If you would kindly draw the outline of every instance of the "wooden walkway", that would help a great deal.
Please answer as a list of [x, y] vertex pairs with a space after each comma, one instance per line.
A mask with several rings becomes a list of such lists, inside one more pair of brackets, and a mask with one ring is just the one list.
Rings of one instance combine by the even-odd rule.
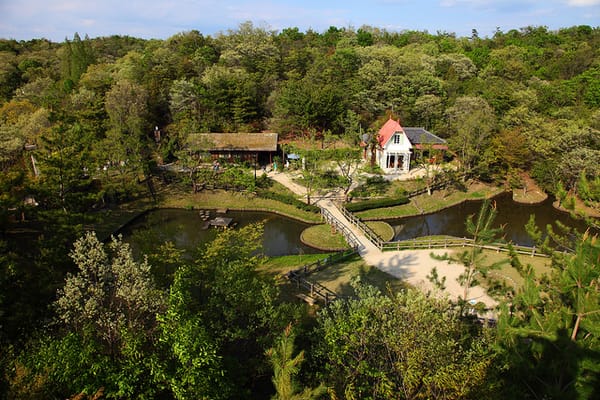
[[421, 249], [430, 249], [454, 247], [470, 247], [477, 246], [482, 248], [499, 252], [506, 252], [513, 251], [519, 254], [542, 257], [548, 257], [546, 254], [542, 253], [535, 247], [522, 246], [508, 243], [494, 243], [483, 246], [476, 244], [474, 240], [469, 238], [443, 238], [439, 239], [427, 238], [418, 238], [401, 241], [384, 241], [377, 235], [361, 220], [342, 206], [338, 206], [338, 208], [348, 222], [360, 230], [369, 241], [381, 251], [395, 251]]

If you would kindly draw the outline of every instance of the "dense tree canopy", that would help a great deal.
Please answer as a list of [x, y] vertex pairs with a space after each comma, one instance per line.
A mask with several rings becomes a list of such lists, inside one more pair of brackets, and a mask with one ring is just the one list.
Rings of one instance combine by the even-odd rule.
[[[593, 179], [594, 152], [598, 151], [598, 122], [594, 111], [600, 103], [599, 46], [600, 34], [597, 28], [580, 26], [551, 31], [544, 27], [528, 27], [507, 32], [497, 31], [492, 38], [460, 38], [444, 32], [433, 35], [422, 31], [391, 32], [367, 26], [358, 29], [333, 27], [322, 33], [289, 28], [277, 31], [248, 22], [212, 38], [195, 31], [183, 32], [168, 39], [147, 41], [126, 37], [82, 38], [77, 34], [60, 45], [43, 40], [24, 42], [1, 40], [0, 106], [6, 111], [0, 121], [0, 134], [3, 138], [0, 159], [6, 170], [20, 155], [19, 147], [26, 141], [35, 143], [52, 125], [77, 122], [93, 134], [92, 142], [118, 143], [116, 154], [125, 153], [131, 171], [152, 153], [144, 149], [151, 137], [152, 127], [159, 125], [170, 140], [169, 158], [189, 133], [201, 131], [253, 132], [269, 129], [286, 134], [343, 133], [345, 114], [350, 111], [359, 117], [360, 126], [377, 128], [378, 119], [388, 113], [399, 115], [403, 125], [423, 126], [449, 141], [466, 168], [489, 177], [498, 177], [510, 169], [532, 168], [533, 176], [551, 192], [560, 181], [568, 189], [577, 189], [576, 181], [583, 169]], [[501, 146], [508, 132], [512, 132], [510, 140], [528, 152], [526, 163], [503, 159], [506, 147], [500, 147], [493, 157], [482, 155], [487, 148]], [[20, 121], [12, 111], [27, 104], [37, 123]], [[125, 161], [109, 160], [101, 149], [93, 154], [97, 163]], [[591, 141], [577, 140], [582, 134], [597, 138]]]
[[[582, 398], [598, 395], [598, 241], [589, 235], [552, 250], [540, 243], [553, 258], [552, 277], [535, 277], [527, 267], [520, 266], [526, 284], [508, 301], [498, 330], [504, 336], [492, 347], [490, 332], [455, 314], [447, 304], [410, 291], [384, 295], [364, 286], [358, 289], [358, 297], [311, 316], [315, 329], [299, 323], [293, 334], [280, 335], [286, 325], [302, 321], [300, 308], [278, 300], [277, 285], [256, 270], [260, 260], [255, 251], [261, 227], [227, 232], [201, 250], [195, 260], [184, 259], [171, 242], [158, 245], [147, 255], [158, 271], [168, 271], [156, 287], [148, 261], [135, 259], [128, 246], [118, 238], [105, 244], [86, 231], [96, 211], [127, 201], [152, 190], [152, 178], [171, 179], [156, 164], [175, 162], [193, 183], [199, 160], [185, 148], [189, 133], [278, 131], [281, 136], [307, 136], [325, 146], [341, 138], [357, 145], [363, 131], [373, 135], [390, 115], [399, 118], [403, 126], [421, 126], [447, 140], [464, 173], [504, 183], [525, 171], [562, 200], [570, 193], [597, 207], [600, 197], [600, 28], [579, 25], [550, 32], [546, 27], [526, 27], [485, 37], [411, 31], [395, 32], [368, 26], [303, 32], [293, 27], [277, 31], [248, 22], [212, 38], [191, 30], [160, 41], [117, 36], [90, 39], [77, 34], [61, 43], [0, 39], [0, 368], [0, 397], [33, 398], [104, 395], [116, 398], [248, 398], [260, 391], [284, 398], [309, 397], [327, 389], [330, 398], [420, 398], [543, 397]], [[350, 188], [360, 157], [357, 149], [304, 151], [307, 198], [317, 186]], [[464, 254], [468, 274], [482, 269], [476, 253]], [[252, 179], [233, 167], [223, 179]], [[7, 230], [20, 222], [18, 235]]]

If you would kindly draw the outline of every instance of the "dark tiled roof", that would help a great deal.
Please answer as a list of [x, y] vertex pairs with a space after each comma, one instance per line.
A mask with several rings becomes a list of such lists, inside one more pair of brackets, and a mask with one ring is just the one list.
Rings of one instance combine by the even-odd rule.
[[188, 144], [192, 150], [225, 151], [277, 151], [278, 133], [198, 133], [196, 134], [190, 134], [187, 140]]
[[412, 144], [446, 144], [445, 140], [422, 128], [418, 127], [404, 127], [403, 129]]

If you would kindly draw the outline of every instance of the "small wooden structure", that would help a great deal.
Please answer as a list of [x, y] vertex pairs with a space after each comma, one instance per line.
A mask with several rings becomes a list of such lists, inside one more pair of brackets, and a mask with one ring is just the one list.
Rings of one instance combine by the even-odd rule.
[[217, 217], [209, 221], [209, 225], [211, 226], [227, 228], [228, 227], [232, 224], [233, 220], [233, 218], [223, 217]]
[[195, 133], [188, 135], [187, 144], [188, 149], [194, 152], [210, 152], [212, 159], [236, 162], [244, 161], [260, 165], [266, 165], [273, 162], [273, 158], [278, 152], [278, 133], [243, 133]]
[[295, 296], [312, 306], [316, 304], [316, 299], [307, 295], [300, 293]]

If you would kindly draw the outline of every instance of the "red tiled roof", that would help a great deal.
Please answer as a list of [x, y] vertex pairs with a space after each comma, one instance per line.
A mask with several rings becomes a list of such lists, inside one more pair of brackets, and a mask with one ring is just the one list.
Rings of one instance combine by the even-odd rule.
[[405, 132], [399, 122], [394, 120], [391, 117], [383, 126], [378, 133], [378, 138], [379, 146], [384, 147], [385, 145], [396, 132]]

